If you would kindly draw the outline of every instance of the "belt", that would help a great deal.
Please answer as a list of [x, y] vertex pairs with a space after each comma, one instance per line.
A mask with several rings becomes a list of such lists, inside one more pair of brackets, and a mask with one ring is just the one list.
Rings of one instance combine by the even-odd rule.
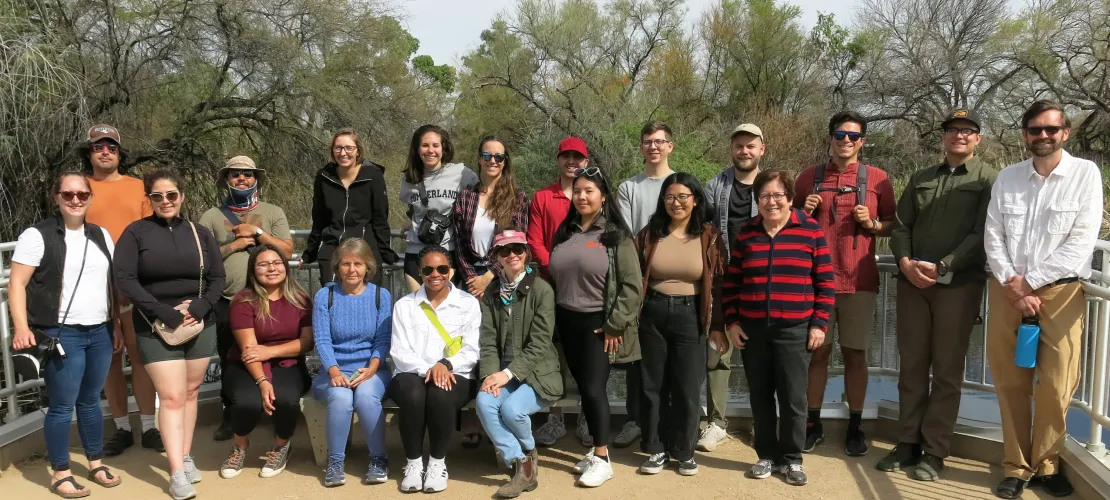
[[698, 295], [670, 295], [659, 292], [653, 289], [649, 289], [645, 294], [645, 299], [657, 300], [683, 304], [694, 304], [697, 299]]
[[1048, 286], [1057, 286], [1069, 284], [1078, 282], [1080, 279], [1077, 277], [1066, 277], [1053, 282]]
[[82, 331], [90, 331], [97, 328], [107, 325], [107, 322], [93, 325], [73, 324], [59, 324], [58, 327], [62, 327]]

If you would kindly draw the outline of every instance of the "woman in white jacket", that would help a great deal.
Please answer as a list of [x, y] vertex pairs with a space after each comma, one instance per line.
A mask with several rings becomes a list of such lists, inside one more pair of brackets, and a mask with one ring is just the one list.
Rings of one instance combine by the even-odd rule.
[[[456, 426], [456, 413], [473, 398], [471, 377], [479, 359], [480, 304], [474, 297], [450, 283], [450, 255], [443, 247], [432, 245], [424, 248], [419, 254], [419, 268], [423, 284], [414, 292], [400, 299], [394, 306], [392, 340], [390, 354], [395, 367], [394, 376], [389, 388], [389, 394], [399, 408], [400, 431], [407, 460], [401, 485], [401, 491], [439, 492], [446, 489], [448, 476], [444, 459], [449, 441]], [[427, 471], [423, 466], [422, 454], [425, 429], [431, 441]]]

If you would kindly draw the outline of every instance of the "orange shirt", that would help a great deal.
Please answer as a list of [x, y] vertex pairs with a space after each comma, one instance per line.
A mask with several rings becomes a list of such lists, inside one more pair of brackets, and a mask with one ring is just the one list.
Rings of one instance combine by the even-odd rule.
[[122, 233], [130, 223], [152, 214], [152, 208], [145, 194], [143, 182], [133, 177], [123, 176], [115, 181], [98, 181], [88, 177], [94, 195], [86, 216], [87, 221], [100, 226], [107, 230], [114, 242], [117, 242]]

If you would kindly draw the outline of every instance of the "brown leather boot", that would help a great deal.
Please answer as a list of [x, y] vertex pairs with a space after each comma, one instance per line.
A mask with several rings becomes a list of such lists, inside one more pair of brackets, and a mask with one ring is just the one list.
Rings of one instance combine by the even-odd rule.
[[527, 456], [523, 459], [514, 459], [512, 464], [514, 472], [513, 478], [509, 482], [498, 489], [495, 495], [500, 498], [517, 498], [521, 493], [534, 490], [538, 485], [535, 462], [531, 456]]
[[539, 463], [538, 448], [534, 448], [526, 452], [527, 457], [531, 460], [532, 477], [532, 481], [538, 485]]

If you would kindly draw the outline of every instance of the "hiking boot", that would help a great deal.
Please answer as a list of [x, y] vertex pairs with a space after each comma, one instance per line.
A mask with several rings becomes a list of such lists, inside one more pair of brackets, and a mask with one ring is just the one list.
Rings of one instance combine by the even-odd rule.
[[538, 428], [534, 435], [537, 445], [542, 446], [551, 446], [559, 439], [565, 436], [567, 432], [562, 416], [554, 414], [549, 414], [546, 422]]
[[756, 479], [764, 479], [770, 477], [776, 468], [772, 460], [768, 459], [761, 459], [750, 468], [749, 473], [749, 477]]
[[172, 474], [170, 478], [170, 484], [169, 491], [173, 500], [188, 500], [196, 497], [197, 493], [195, 488], [183, 471], [177, 471]]
[[938, 481], [940, 472], [944, 469], [943, 458], [927, 453], [925, 453], [922, 457], [917, 467], [913, 468], [910, 472], [910, 477], [919, 481]]
[[669, 458], [666, 453], [657, 453], [652, 455], [639, 467], [639, 471], [644, 474], [651, 475], [657, 474], [663, 470], [669, 461]]
[[165, 452], [165, 449], [161, 435], [159, 430], [155, 428], [152, 428], [142, 433], [141, 440], [141, 444], [143, 448], [153, 449], [160, 453]]
[[1050, 495], [1054, 497], [1062, 497], [1070, 495], [1074, 492], [1074, 488], [1063, 474], [1058, 473], [1049, 475], [1035, 476], [1031, 482], [1031, 486], [1040, 486]]
[[265, 464], [259, 473], [259, 477], [264, 478], [270, 478], [279, 474], [285, 470], [291, 450], [291, 443], [287, 442], [285, 445], [271, 448], [267, 453], [267, 459]]
[[695, 461], [693, 457], [688, 460], [678, 462], [678, 473], [683, 476], [693, 476], [697, 474], [699, 470], [699, 468]]
[[583, 446], [588, 447], [592, 447], [594, 444], [594, 438], [590, 435], [587, 422], [584, 414], [579, 414], [577, 421], [576, 434]]
[[124, 450], [134, 445], [134, 439], [132, 431], [128, 430], [118, 429], [109, 440], [104, 443], [103, 448], [104, 455], [110, 457], [117, 456], [123, 453]]
[[796, 486], [802, 486], [808, 484], [808, 479], [804, 471], [802, 464], [790, 464], [781, 466], [780, 470], [788, 484]]
[[614, 439], [613, 446], [617, 448], [624, 448], [630, 446], [641, 437], [641, 429], [635, 421], [631, 420], [625, 423], [620, 432]]
[[845, 453], [849, 456], [857, 457], [866, 455], [869, 451], [869, 447], [866, 441], [866, 437], [860, 426], [848, 429], [845, 444]]
[[345, 464], [343, 459], [329, 458], [329, 460], [325, 471], [324, 484], [327, 487], [331, 487], [340, 486], [345, 484]]
[[720, 445], [728, 441], [729, 437], [726, 431], [715, 423], [711, 422], [703, 429], [697, 442], [697, 448], [703, 451], [712, 452]]
[[387, 457], [381, 456], [371, 457], [367, 473], [363, 480], [364, 484], [380, 484], [384, 483], [388, 480], [389, 468], [389, 462]]
[[233, 435], [232, 427], [230, 422], [226, 420], [223, 420], [214, 432], [213, 435], [213, 440], [219, 442], [226, 441], [232, 439]]
[[186, 476], [192, 484], [195, 484], [201, 482], [202, 478], [201, 472], [196, 467], [194, 459], [192, 455], [186, 455], [183, 457], [184, 471]]
[[805, 442], [804, 441], [803, 453], [810, 453], [819, 445], [824, 442], [825, 438], [822, 425], [819, 423], [815, 424], [807, 424]]
[[513, 476], [509, 483], [502, 486], [496, 491], [495, 495], [500, 498], [517, 498], [521, 493], [535, 490], [538, 485], [537, 475], [536, 472], [537, 466], [532, 455], [527, 455], [522, 459], [514, 459], [512, 462]]
[[246, 449], [233, 445], [232, 451], [222, 464], [219, 473], [220, 477], [226, 479], [230, 479], [237, 476], [241, 473], [246, 457]]
[[885, 472], [893, 472], [902, 470], [916, 465], [920, 462], [922, 453], [919, 444], [903, 443], [898, 443], [890, 453], [876, 464], [876, 469]]

